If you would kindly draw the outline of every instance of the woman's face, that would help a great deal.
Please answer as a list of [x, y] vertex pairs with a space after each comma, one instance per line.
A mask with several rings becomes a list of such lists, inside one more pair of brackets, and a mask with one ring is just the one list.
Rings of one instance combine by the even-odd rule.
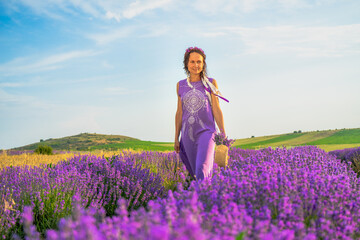
[[203, 57], [199, 54], [195, 52], [191, 52], [189, 57], [188, 66], [187, 66], [189, 71], [191, 75], [196, 75], [200, 74], [203, 70], [204, 63], [203, 61]]

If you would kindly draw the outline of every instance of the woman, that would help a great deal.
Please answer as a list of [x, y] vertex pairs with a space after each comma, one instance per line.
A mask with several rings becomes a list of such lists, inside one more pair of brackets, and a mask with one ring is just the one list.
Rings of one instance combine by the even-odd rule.
[[[223, 98], [218, 90], [218, 86], [215, 79], [207, 78], [206, 73], [206, 55], [202, 49], [195, 47], [191, 47], [186, 50], [184, 57], [184, 69], [188, 75], [187, 79], [182, 80], [177, 83], [178, 104], [175, 119], [175, 140], [174, 149], [179, 154], [181, 159], [185, 165], [191, 177], [196, 177], [197, 181], [211, 176], [213, 168], [215, 144], [213, 140], [216, 131], [214, 119], [221, 133], [225, 134], [223, 115], [219, 105], [218, 97], [228, 101]], [[181, 141], [178, 140], [181, 131]]]

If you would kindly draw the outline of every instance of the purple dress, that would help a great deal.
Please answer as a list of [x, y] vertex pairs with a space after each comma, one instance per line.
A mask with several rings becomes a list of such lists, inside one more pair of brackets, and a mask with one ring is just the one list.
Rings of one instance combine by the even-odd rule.
[[[191, 82], [192, 88], [187, 84], [187, 79], [179, 81], [179, 96], [181, 97], [182, 105], [182, 120], [180, 146], [180, 150], [179, 155], [182, 161], [185, 165], [191, 176], [195, 175], [197, 180], [206, 178], [212, 176], [214, 158], [215, 144], [213, 140], [216, 131], [214, 118], [210, 102], [205, 92], [205, 88], [202, 81], [195, 82]], [[213, 79], [208, 79], [212, 83]]]

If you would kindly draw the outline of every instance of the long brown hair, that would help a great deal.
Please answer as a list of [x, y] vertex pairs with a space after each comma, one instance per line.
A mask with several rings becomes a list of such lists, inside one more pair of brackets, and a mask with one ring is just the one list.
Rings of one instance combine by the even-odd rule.
[[201, 48], [195, 47], [189, 47], [186, 51], [184, 55], [184, 62], [183, 60], [184, 67], [183, 67], [185, 71], [188, 76], [190, 75], [190, 73], [188, 69], [188, 65], [190, 54], [193, 52], [195, 52], [199, 54], [203, 57], [203, 69], [200, 74], [200, 78], [203, 79], [205, 75], [206, 77], [207, 75], [207, 69], [206, 60], [206, 56], [204, 52]]

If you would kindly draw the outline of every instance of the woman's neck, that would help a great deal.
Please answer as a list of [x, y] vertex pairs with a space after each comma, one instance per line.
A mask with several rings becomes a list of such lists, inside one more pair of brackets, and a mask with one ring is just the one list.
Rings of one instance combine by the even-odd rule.
[[190, 82], [197, 82], [201, 80], [200, 75], [201, 74], [194, 75], [190, 74]]

